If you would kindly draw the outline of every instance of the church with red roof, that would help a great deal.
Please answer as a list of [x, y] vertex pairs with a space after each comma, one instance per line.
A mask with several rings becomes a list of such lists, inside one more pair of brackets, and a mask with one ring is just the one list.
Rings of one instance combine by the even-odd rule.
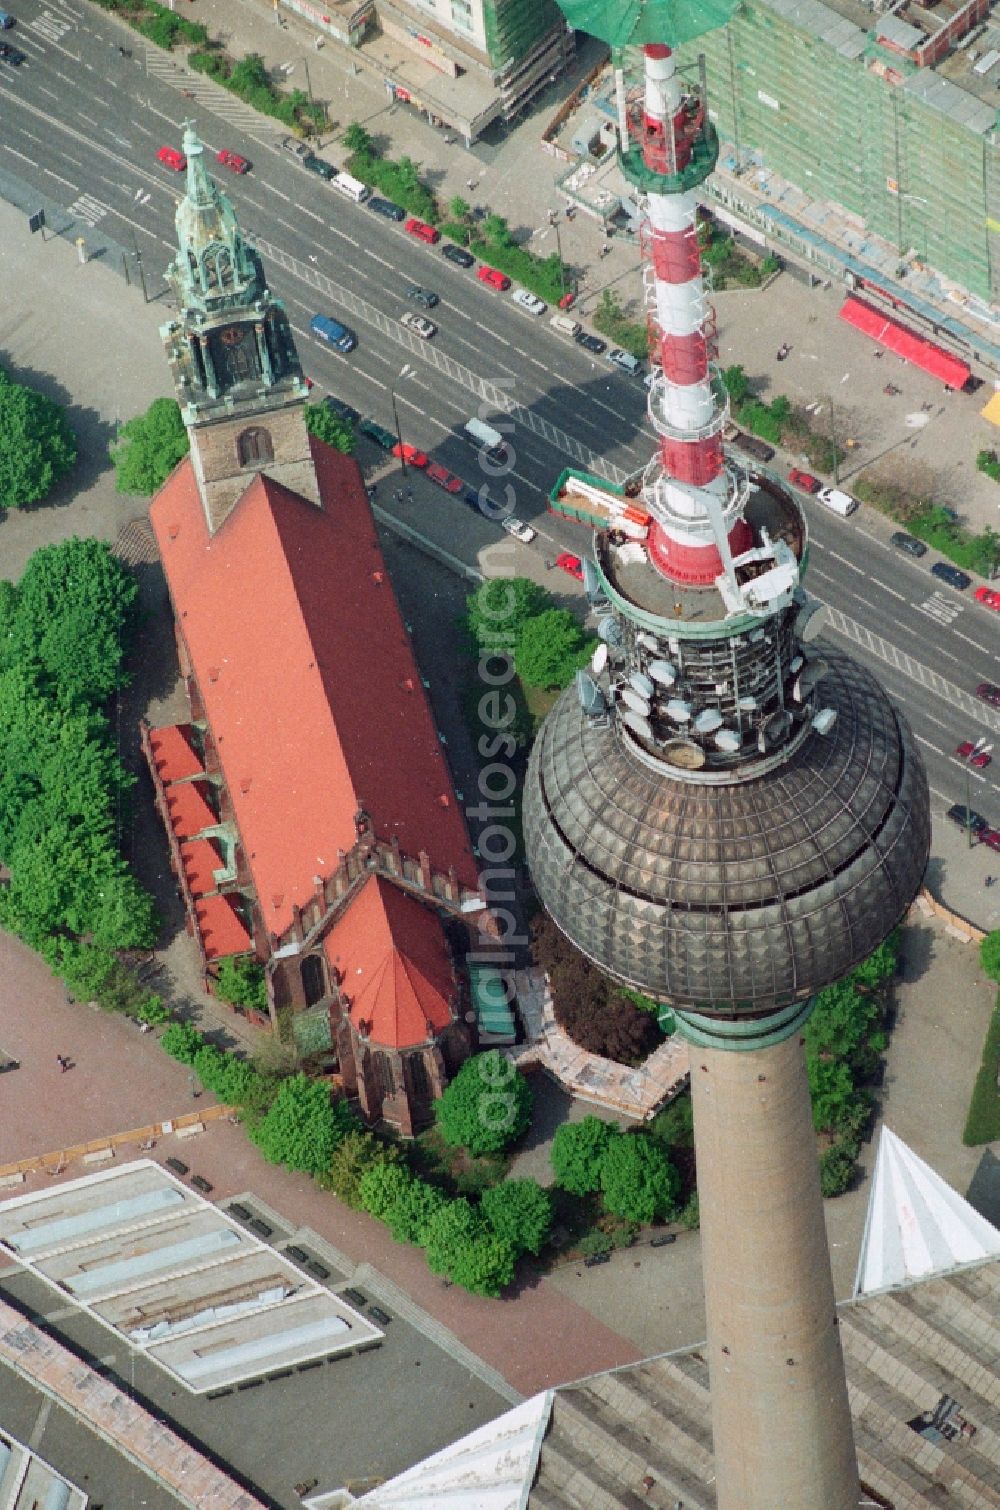
[[150, 515], [171, 600], [190, 719], [141, 733], [179, 889], [210, 983], [223, 957], [252, 954], [265, 968], [272, 1023], [288, 1013], [299, 1045], [328, 1050], [366, 1117], [411, 1134], [429, 1119], [432, 1102], [473, 1045], [465, 956], [475, 949], [484, 915], [477, 865], [432, 711], [383, 558], [358, 464], [308, 433], [304, 413], [306, 387], [285, 310], [268, 290], [258, 254], [244, 241], [228, 200], [207, 175], [201, 142], [187, 131], [187, 190], [176, 215], [180, 252], [167, 274], [180, 312], [161, 330], [192, 449], [151, 502]]

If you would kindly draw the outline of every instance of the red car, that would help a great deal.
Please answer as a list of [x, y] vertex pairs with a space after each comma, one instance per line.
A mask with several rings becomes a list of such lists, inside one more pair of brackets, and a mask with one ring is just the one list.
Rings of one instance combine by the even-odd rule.
[[1000, 591], [993, 589], [984, 586], [976, 589], [974, 596], [977, 601], [990, 608], [996, 611], [1000, 611]]
[[477, 278], [484, 283], [499, 291], [506, 291], [511, 287], [512, 279], [497, 269], [482, 265], [477, 270]]
[[978, 842], [986, 845], [992, 850], [1000, 853], [1000, 831], [991, 828], [987, 828], [979, 833]]
[[811, 474], [796, 468], [791, 468], [788, 474], [788, 480], [799, 489], [809, 494], [815, 494], [821, 486], [820, 480]]
[[429, 463], [428, 455], [405, 441], [401, 445], [397, 442], [392, 448], [392, 455], [398, 458], [402, 457], [404, 461], [413, 467], [418, 469], [427, 467]]
[[187, 162], [185, 155], [177, 149], [167, 146], [161, 146], [156, 155], [159, 162], [173, 170], [179, 172], [185, 170]]
[[581, 559], [569, 552], [563, 552], [556, 559], [556, 566], [581, 582], [583, 578], [583, 569]]
[[463, 491], [465, 485], [461, 479], [452, 474], [439, 463], [433, 462], [427, 468], [427, 477], [450, 494], [457, 494]]
[[238, 174], [246, 174], [250, 168], [250, 164], [248, 160], [236, 153], [228, 149], [222, 149], [216, 153], [216, 161], [221, 165]]
[[427, 223], [412, 217], [405, 221], [404, 229], [413, 236], [430, 245], [436, 244], [440, 239], [440, 232]]
[[965, 740], [956, 747], [955, 755], [968, 761], [974, 768], [983, 769], [991, 763], [991, 752], [992, 746], [982, 747], [982, 741], [976, 742]]
[[988, 682], [982, 682], [976, 686], [975, 691], [976, 696], [994, 708], [1000, 709], [1000, 685]]
[[571, 308], [575, 300], [576, 296], [575, 292], [567, 292], [558, 300], [558, 307], [563, 310]]

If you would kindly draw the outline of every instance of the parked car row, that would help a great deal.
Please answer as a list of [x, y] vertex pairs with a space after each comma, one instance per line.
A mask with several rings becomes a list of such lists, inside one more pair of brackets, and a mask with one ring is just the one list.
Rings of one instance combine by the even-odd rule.
[[984, 844], [993, 851], [1000, 852], [1000, 830], [993, 828], [981, 814], [965, 804], [953, 804], [947, 811], [946, 816], [960, 828], [973, 835], [977, 843]]

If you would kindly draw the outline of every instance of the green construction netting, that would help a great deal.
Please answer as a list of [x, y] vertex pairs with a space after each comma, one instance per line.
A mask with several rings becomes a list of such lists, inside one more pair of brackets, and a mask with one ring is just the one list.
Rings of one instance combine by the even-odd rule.
[[613, 48], [656, 43], [676, 47], [705, 33], [726, 25], [741, 0], [557, 0], [569, 25], [605, 41]]

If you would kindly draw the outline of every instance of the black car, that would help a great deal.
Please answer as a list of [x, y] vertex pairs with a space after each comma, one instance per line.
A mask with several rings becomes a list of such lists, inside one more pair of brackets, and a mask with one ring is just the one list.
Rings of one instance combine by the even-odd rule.
[[916, 558], [920, 558], [925, 555], [928, 547], [924, 542], [905, 532], [897, 531], [891, 535], [890, 542], [895, 548]]
[[775, 454], [774, 448], [759, 438], [738, 431], [731, 443], [760, 462], [766, 462], [771, 460]]
[[372, 419], [363, 419], [357, 427], [360, 433], [369, 437], [384, 449], [391, 450], [396, 444], [396, 436]]
[[579, 330], [574, 337], [576, 342], [589, 352], [595, 355], [602, 355], [607, 349], [607, 343], [599, 338], [583, 330]]
[[0, 60], [14, 67], [20, 66], [26, 59], [26, 55], [16, 47], [6, 43], [0, 43]]
[[475, 258], [468, 250], [453, 243], [445, 243], [442, 247], [442, 254], [453, 263], [464, 268], [468, 268], [474, 266]]
[[959, 591], [966, 590], [971, 584], [972, 579], [969, 575], [952, 564], [945, 562], [936, 562], [931, 568], [931, 574]]
[[394, 222], [402, 222], [405, 218], [406, 212], [402, 207], [389, 200], [375, 196], [368, 200], [368, 208], [375, 213]]
[[333, 396], [327, 396], [324, 403], [334, 415], [340, 419], [353, 425], [358, 425], [362, 417], [359, 411], [344, 401], [340, 400]]
[[963, 804], [954, 804], [947, 811], [947, 817], [961, 828], [978, 834], [990, 828], [987, 821], [981, 814]]
[[331, 164], [312, 153], [308, 153], [301, 160], [304, 167], [329, 182], [337, 176], [337, 171]]
[[407, 291], [407, 297], [427, 309], [435, 308], [439, 302], [439, 296], [434, 292], [418, 286], [411, 286]]

